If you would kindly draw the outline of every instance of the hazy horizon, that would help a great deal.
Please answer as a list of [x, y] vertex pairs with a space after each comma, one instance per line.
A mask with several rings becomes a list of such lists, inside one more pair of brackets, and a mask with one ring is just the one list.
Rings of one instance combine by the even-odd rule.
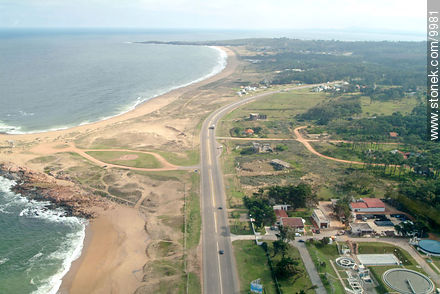
[[275, 2], [264, 0], [242, 0], [238, 1], [226, 0], [208, 2], [200, 0], [134, 0], [130, 1], [114, 0], [78, 0], [73, 3], [64, 1], [48, 0], [1, 0], [0, 5], [0, 28], [104, 28], [147, 29], [165, 29], [248, 30], [327, 30], [371, 32], [387, 32], [414, 34], [424, 34], [426, 25], [426, 3], [412, 0], [390, 0], [386, 1], [376, 0], [367, 1], [357, 0], [335, 0], [331, 2], [323, 0], [310, 1], [296, 0], [282, 0]]
[[[128, 33], [132, 35], [157, 34], [157, 38], [147, 40], [164, 41], [205, 41], [235, 39], [250, 38], [280, 38], [284, 37], [288, 38], [308, 40], [325, 40], [348, 41], [425, 41], [426, 37], [424, 33], [412, 31], [405, 31], [387, 30], [356, 28], [336, 29], [239, 29], [220, 29], [184, 28], [148, 28], [108, 27], [4, 27], [0, 27], [0, 36], [4, 37], [9, 35], [14, 36], [38, 33], [47, 34], [57, 33], [74, 34], [82, 33], [89, 34], [97, 33], [120, 34]], [[129, 41], [148, 41], [145, 39], [135, 39]], [[189, 37], [188, 33], [192, 33], [193, 35]], [[180, 38], [180, 36], [185, 36], [185, 38]]]

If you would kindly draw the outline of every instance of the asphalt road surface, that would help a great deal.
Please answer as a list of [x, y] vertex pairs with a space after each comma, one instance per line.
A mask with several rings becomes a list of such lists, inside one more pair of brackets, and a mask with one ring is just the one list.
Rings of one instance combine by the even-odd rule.
[[[316, 85], [307, 85], [288, 89], [269, 92], [249, 97], [227, 105], [222, 107], [215, 111], [204, 121], [201, 132], [201, 194], [202, 216], [202, 225], [203, 293], [208, 294], [232, 294], [239, 293], [240, 286], [231, 241], [230, 230], [229, 230], [222, 170], [218, 158], [221, 153], [221, 146], [216, 142], [215, 131], [215, 127], [222, 117], [233, 110], [249, 102], [277, 93], [292, 90], [308, 88], [318, 86]], [[221, 249], [224, 254], [219, 254]]]

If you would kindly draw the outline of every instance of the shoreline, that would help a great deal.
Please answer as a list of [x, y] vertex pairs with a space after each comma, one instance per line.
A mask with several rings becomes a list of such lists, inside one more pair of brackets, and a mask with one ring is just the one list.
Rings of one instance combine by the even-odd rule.
[[[125, 234], [124, 230], [117, 226], [116, 221], [122, 221], [117, 217], [109, 218], [107, 213], [99, 214], [96, 219], [90, 220], [86, 227], [86, 233], [81, 254], [77, 259], [73, 261], [68, 272], [64, 276], [58, 292], [62, 294], [69, 293], [81, 293], [78, 289], [83, 289], [88, 287], [92, 287], [96, 293], [105, 293], [105, 286], [101, 284], [101, 288], [95, 285], [92, 286], [89, 281], [95, 280], [89, 275], [93, 274], [97, 264], [108, 263], [110, 259], [114, 259], [111, 253], [121, 249], [121, 244], [115, 244], [117, 237]], [[4, 135], [0, 135], [0, 139], [5, 136], [9, 139], [16, 138], [20, 138], [27, 139], [44, 135], [52, 137], [59, 136], [63, 133], [68, 132], [80, 131], [89, 128], [97, 129], [98, 128], [153, 112], [171, 103], [176, 100], [184, 93], [198, 88], [202, 86], [223, 78], [231, 74], [235, 71], [236, 65], [235, 55], [233, 51], [224, 47], [215, 47], [219, 50], [222, 50], [226, 56], [224, 68], [217, 73], [207, 78], [173, 90], [166, 93], [150, 99], [140, 104], [134, 109], [120, 115], [112, 117], [108, 119], [82, 126], [78, 126], [68, 129], [36, 134]], [[134, 214], [138, 214], [137, 210], [133, 208], [119, 206], [116, 210], [127, 210]], [[109, 251], [102, 255], [97, 257], [96, 254], [102, 253], [102, 247], [110, 243]], [[95, 277], [99, 280], [106, 278], [97, 272]], [[132, 243], [137, 241], [130, 238], [126, 237]], [[145, 239], [149, 238], [144, 230]], [[145, 248], [142, 248], [142, 254], [144, 255]], [[112, 268], [114, 272], [118, 268]], [[136, 285], [140, 281], [134, 281]], [[134, 275], [130, 272], [131, 278]], [[140, 240], [143, 244], [145, 240]], [[140, 260], [145, 260], [145, 256]], [[109, 285], [115, 284], [110, 282]]]
[[[125, 269], [128, 268], [141, 270], [145, 261], [144, 259], [145, 241], [148, 237], [144, 229], [144, 219], [134, 208], [115, 205], [114, 207], [100, 214], [97, 218], [90, 221], [86, 228], [86, 236], [84, 240], [81, 256], [72, 263], [70, 269], [63, 278], [57, 293], [65, 294], [70, 293], [74, 294], [91, 293], [126, 293], [126, 289], [133, 293], [137, 287], [138, 279], [132, 271]], [[116, 275], [119, 279], [112, 279]]]
[[[22, 168], [11, 165], [0, 164], [0, 179], [2, 183], [9, 185], [5, 188], [2, 184], [2, 192], [9, 193], [20, 200], [18, 201], [25, 206], [20, 207], [21, 211], [17, 217], [32, 217], [42, 219], [51, 222], [60, 222], [66, 224], [73, 224], [82, 226], [80, 230], [72, 232], [73, 237], [68, 239], [69, 243], [67, 246], [58, 246], [53, 253], [62, 254], [63, 257], [61, 267], [52, 275], [47, 278], [44, 283], [38, 286], [38, 292], [44, 291], [48, 293], [57, 293], [64, 277], [71, 269], [72, 263], [80, 257], [83, 249], [88, 221], [102, 209], [106, 209], [110, 205], [103, 202], [98, 203], [90, 198], [82, 195], [82, 191], [76, 189], [72, 186], [62, 184], [53, 178], [43, 174], [36, 173], [26, 168]], [[80, 207], [93, 207], [93, 211], [88, 209], [84, 209]], [[79, 203], [73, 203], [71, 199], [76, 199]], [[13, 204], [15, 200], [10, 200]], [[5, 212], [8, 214], [14, 212]], [[64, 250], [68, 247], [68, 251]]]
[[5, 139], [7, 136], [9, 139], [16, 138], [20, 138], [34, 135], [39, 136], [47, 134], [63, 132], [64, 131], [78, 131], [85, 128], [91, 127], [104, 122], [115, 120], [115, 122], [125, 120], [123, 117], [128, 114], [137, 110], [150, 102], [159, 98], [168, 96], [175, 92], [179, 92], [185, 89], [202, 83], [213, 78], [222, 73], [228, 68], [230, 56], [233, 55], [228, 48], [221, 46], [205, 46], [213, 49], [219, 52], [218, 64], [207, 74], [199, 78], [185, 84], [173, 87], [159, 94], [144, 99], [140, 101], [138, 100], [128, 106], [127, 109], [117, 114], [99, 118], [95, 121], [89, 122], [88, 121], [82, 122], [76, 125], [56, 128], [56, 127], [45, 130], [39, 130], [28, 132], [18, 132], [16, 133], [0, 132], [0, 139]]
[[61, 285], [57, 291], [58, 294], [69, 294], [69, 291], [74, 279], [84, 258], [84, 254], [87, 250], [93, 237], [92, 222], [89, 220], [85, 228], [85, 235], [82, 246], [81, 252], [79, 257], [72, 262], [69, 269], [66, 274], [62, 277], [61, 281]]
[[[145, 218], [137, 209], [120, 205], [113, 203], [112, 207], [105, 211], [100, 210], [97, 206], [90, 207], [96, 215], [86, 226], [84, 239], [79, 257], [71, 263], [69, 269], [61, 279], [61, 284], [57, 293], [86, 293], [80, 289], [87, 289], [89, 293], [125, 293], [127, 289], [134, 287], [132, 293], [142, 282], [142, 268], [148, 258], [145, 254], [146, 242], [149, 237], [145, 229]], [[134, 109], [120, 115], [85, 125], [59, 130], [42, 133], [20, 134], [0, 134], [0, 145], [9, 141], [25, 142], [39, 145], [50, 142], [68, 143], [73, 134], [84, 133], [95, 131], [114, 126], [120, 123], [150, 114], [157, 111], [158, 115], [165, 117], [158, 112], [166, 106], [178, 101], [182, 95], [192, 91], [196, 92], [201, 87], [225, 78], [234, 73], [238, 64], [235, 53], [230, 48], [218, 47], [227, 54], [226, 65], [223, 70], [205, 79], [171, 91], [143, 102]], [[14, 158], [14, 163], [18, 165], [34, 167], [34, 170], [40, 170], [38, 165], [29, 164], [27, 155], [20, 157], [11, 157], [9, 153], [5, 153], [0, 159], [7, 162]], [[13, 150], [21, 150], [21, 147], [13, 146]], [[98, 271], [96, 265], [100, 266]]]

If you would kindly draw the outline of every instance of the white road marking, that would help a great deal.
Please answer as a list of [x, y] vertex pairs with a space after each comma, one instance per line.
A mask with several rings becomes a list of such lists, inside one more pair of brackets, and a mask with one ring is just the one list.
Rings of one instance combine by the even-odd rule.
[[[210, 142], [210, 136], [208, 135], [207, 143], [208, 155], [208, 160], [210, 167], [208, 168], [208, 172], [210, 181], [211, 195], [212, 205], [215, 210], [216, 205], [215, 202], [214, 182], [212, 172], [212, 166]], [[214, 211], [214, 220], [215, 228], [214, 228], [216, 233], [218, 232], [217, 227], [217, 215]]]
[[217, 241], [216, 245], [217, 243], [217, 250], [218, 256], [217, 254], [218, 260], [218, 265], [219, 273], [220, 289], [220, 294], [224, 293], [223, 292], [222, 285], [222, 277], [221, 268], [220, 261], [219, 246]]
[[[213, 179], [211, 170], [208, 171], [208, 172], [210, 176], [211, 183], [211, 187], [212, 203], [214, 210], [216, 206], [215, 204], [215, 200], [213, 184]], [[214, 217], [215, 231], [217, 234], [217, 213], [214, 212]]]

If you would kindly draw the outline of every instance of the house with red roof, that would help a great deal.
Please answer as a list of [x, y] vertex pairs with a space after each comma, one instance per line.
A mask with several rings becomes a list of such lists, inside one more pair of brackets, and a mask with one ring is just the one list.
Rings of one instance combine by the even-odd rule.
[[287, 218], [288, 216], [288, 215], [285, 210], [278, 209], [274, 209], [274, 212], [276, 216], [276, 224], [279, 225], [281, 224], [280, 221], [281, 218]]
[[281, 217], [280, 220], [280, 225], [291, 228], [295, 230], [295, 232], [304, 232], [304, 223], [301, 217]]
[[385, 205], [380, 199], [374, 198], [363, 198], [355, 202], [350, 203], [350, 207], [353, 212], [384, 212], [385, 210]]

